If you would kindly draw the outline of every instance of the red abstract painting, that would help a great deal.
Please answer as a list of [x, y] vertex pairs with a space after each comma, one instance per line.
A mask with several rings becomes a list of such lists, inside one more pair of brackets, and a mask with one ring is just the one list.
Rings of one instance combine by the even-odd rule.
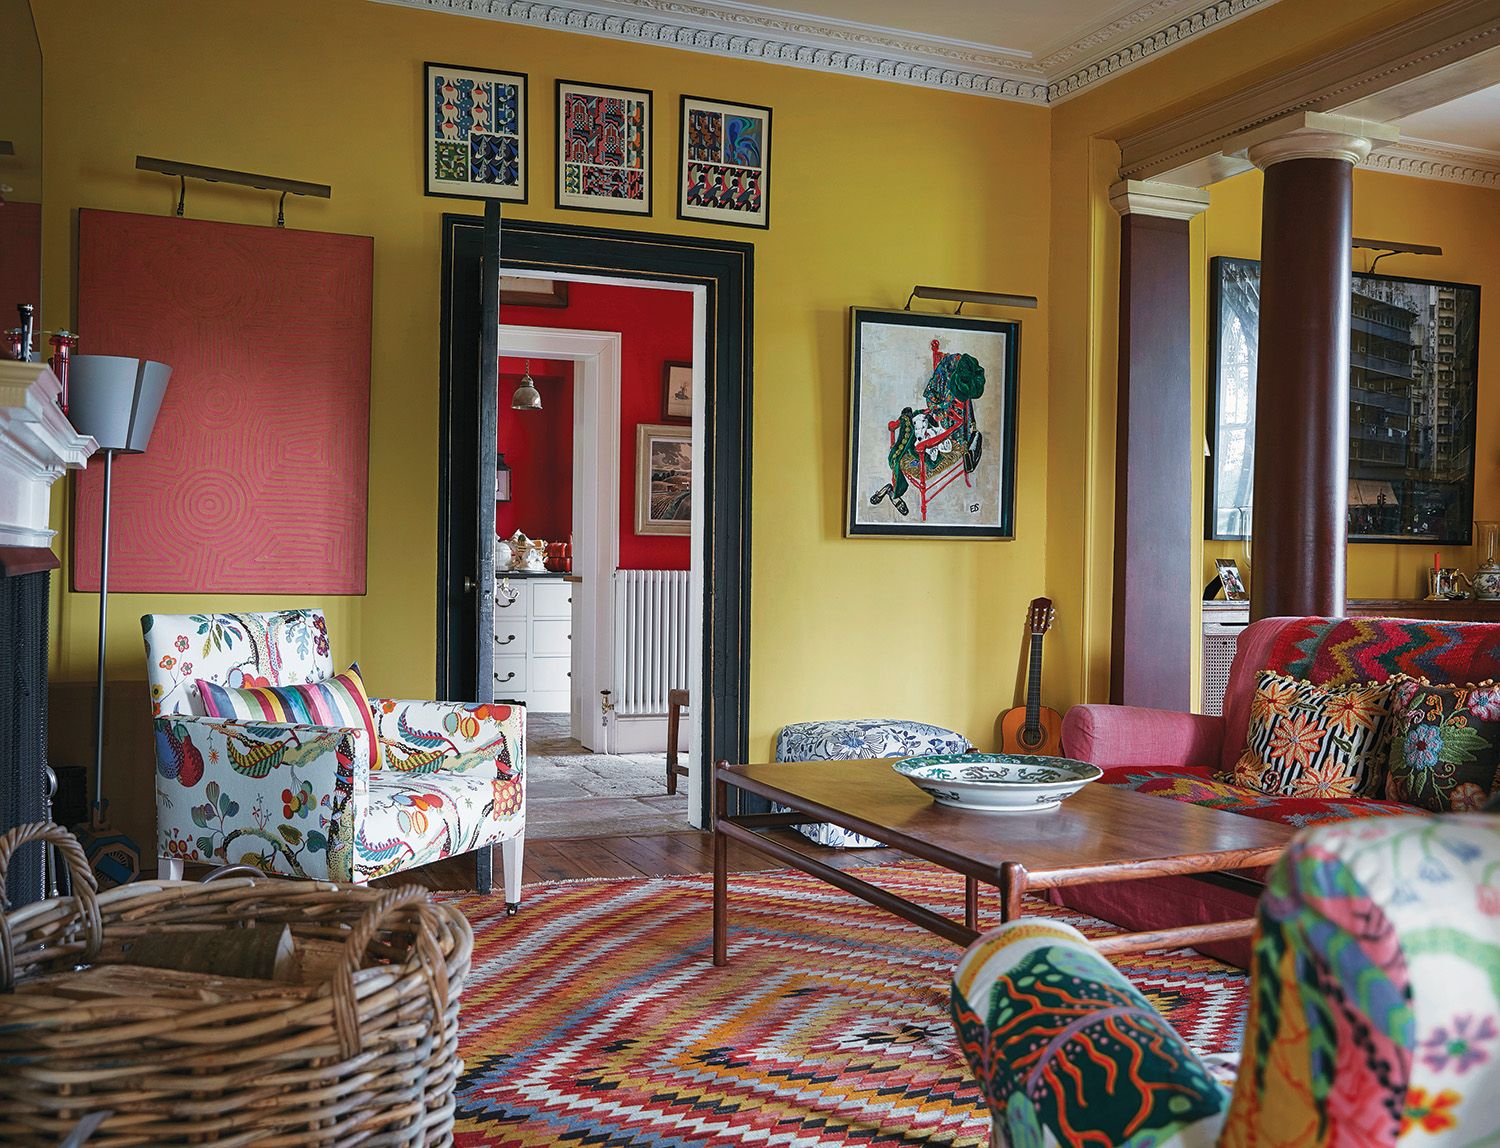
[[[78, 353], [127, 355], [163, 361], [174, 369], [147, 452], [114, 461], [109, 589], [124, 592], [363, 594], [366, 587], [366, 532], [373, 242], [372, 238], [207, 222], [84, 209], [79, 214]], [[73, 523], [73, 578], [76, 590], [98, 590], [103, 466], [97, 459], [78, 477]]]

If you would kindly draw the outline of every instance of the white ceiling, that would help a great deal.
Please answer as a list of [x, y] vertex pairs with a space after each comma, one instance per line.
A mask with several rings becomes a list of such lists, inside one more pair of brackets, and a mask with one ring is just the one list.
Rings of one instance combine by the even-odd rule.
[[1406, 116], [1395, 121], [1404, 138], [1435, 141], [1464, 147], [1500, 153], [1500, 85], [1496, 85], [1431, 109]]

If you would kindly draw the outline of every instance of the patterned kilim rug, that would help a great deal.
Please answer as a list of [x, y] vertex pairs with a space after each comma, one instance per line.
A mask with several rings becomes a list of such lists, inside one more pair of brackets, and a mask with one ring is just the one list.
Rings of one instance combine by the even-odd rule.
[[[710, 964], [711, 876], [528, 885], [520, 915], [507, 919], [499, 898], [460, 898], [476, 932], [475, 965], [463, 997], [460, 1052], [467, 1066], [458, 1091], [457, 1145], [602, 1145], [608, 1148], [762, 1145], [981, 1145], [990, 1123], [948, 1020], [948, 980], [960, 949], [812, 878], [786, 870], [731, 876], [730, 965], [718, 970]], [[1237, 1052], [1246, 1004], [1246, 978], [1230, 966], [1184, 951], [1123, 958], [1115, 962], [1201, 1053]], [[963, 879], [922, 863], [861, 869], [861, 877], [961, 920]], [[1061, 917], [1094, 934], [1112, 928], [1029, 897], [1027, 912]], [[982, 919], [998, 920], [998, 896], [982, 904]]]

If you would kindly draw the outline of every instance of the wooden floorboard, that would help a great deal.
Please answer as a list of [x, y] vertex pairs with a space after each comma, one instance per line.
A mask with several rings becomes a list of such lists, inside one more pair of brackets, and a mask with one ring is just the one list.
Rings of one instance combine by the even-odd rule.
[[[664, 834], [528, 840], [524, 847], [523, 885], [557, 881], [688, 875], [713, 872], [713, 841], [711, 833], [694, 831]], [[377, 887], [417, 884], [436, 891], [472, 891], [475, 887], [474, 856], [468, 853], [371, 882]], [[839, 850], [816, 845], [791, 830], [774, 830], [770, 835], [781, 843], [834, 868], [847, 869], [910, 859], [893, 849]], [[729, 844], [729, 871], [753, 872], [782, 867], [780, 862], [736, 841]], [[497, 888], [501, 879], [496, 855], [494, 879]]]
[[[670, 834], [528, 840], [524, 846], [523, 884], [595, 879], [676, 876], [713, 872], [713, 837], [707, 832], [685, 831]], [[373, 887], [415, 885], [435, 891], [458, 892], [476, 889], [475, 856], [471, 852], [370, 882]], [[792, 830], [772, 830], [770, 837], [833, 868], [847, 869], [910, 859], [894, 849], [841, 850], [815, 845]], [[739, 842], [730, 842], [728, 859], [730, 872], [753, 872], [782, 867], [781, 863]], [[188, 865], [185, 877], [198, 880], [209, 871], [207, 866]], [[499, 850], [494, 857], [494, 883], [498, 890], [501, 880]]]

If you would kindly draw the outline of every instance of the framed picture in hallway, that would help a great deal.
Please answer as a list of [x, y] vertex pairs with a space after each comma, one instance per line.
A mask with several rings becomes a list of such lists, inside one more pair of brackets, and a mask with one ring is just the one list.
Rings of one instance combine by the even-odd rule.
[[761, 228], [769, 227], [769, 160], [771, 109], [763, 106], [726, 103], [684, 95], [681, 100], [678, 218]]
[[638, 424], [636, 458], [637, 463], [635, 533], [639, 535], [685, 535], [691, 532], [692, 452], [692, 431], [686, 428], [661, 424]]
[[1006, 539], [1014, 536], [1017, 368], [1019, 360], [1019, 323], [958, 316], [855, 308], [852, 312], [850, 441], [848, 462], [846, 536]]
[[520, 203], [528, 202], [527, 123], [527, 74], [426, 63], [424, 91], [425, 185], [426, 195], [471, 198], [493, 198]]
[[[1347, 535], [1350, 542], [1469, 544], [1472, 536], [1480, 307], [1478, 285], [1355, 272], [1350, 285]], [[1205, 486], [1206, 538], [1222, 540], [1250, 537], [1254, 486], [1256, 373], [1258, 368], [1260, 265], [1256, 260], [1218, 257], [1211, 261], [1210, 361], [1215, 381], [1207, 389], [1207, 436], [1210, 448]]]
[[645, 215], [652, 214], [652, 93], [648, 90], [596, 86], [564, 80], [557, 80], [558, 122], [556, 203], [559, 208]]
[[676, 362], [665, 362], [663, 366], [663, 385], [662, 418], [664, 422], [690, 423], [692, 414], [693, 384], [692, 364]]

